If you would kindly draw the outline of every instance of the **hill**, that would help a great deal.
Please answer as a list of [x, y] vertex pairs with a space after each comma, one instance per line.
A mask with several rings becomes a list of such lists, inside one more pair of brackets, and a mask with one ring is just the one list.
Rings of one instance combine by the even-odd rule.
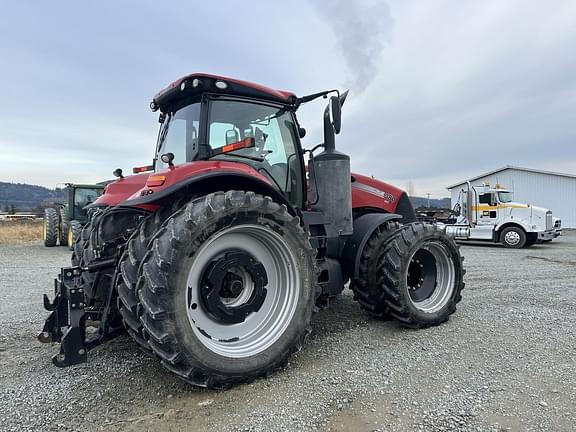
[[[16, 183], [0, 182], [0, 211], [8, 211], [13, 207], [18, 210], [29, 210], [34, 209], [56, 202], [65, 202], [64, 192], [59, 189], [50, 189], [45, 187], [20, 183]], [[430, 207], [451, 208], [450, 198], [444, 198], [440, 199], [430, 199]], [[422, 206], [428, 206], [428, 198], [420, 197], [409, 197], [415, 209]]]
[[419, 207], [428, 207], [428, 202], [429, 200], [429, 206], [435, 208], [451, 208], [451, 199], [447, 197], [440, 199], [430, 199], [422, 197], [409, 197], [412, 204], [415, 209]]
[[12, 208], [19, 211], [35, 209], [54, 202], [64, 202], [64, 194], [62, 190], [58, 189], [51, 189], [41, 186], [17, 183], [0, 182], [0, 211], [10, 211]]

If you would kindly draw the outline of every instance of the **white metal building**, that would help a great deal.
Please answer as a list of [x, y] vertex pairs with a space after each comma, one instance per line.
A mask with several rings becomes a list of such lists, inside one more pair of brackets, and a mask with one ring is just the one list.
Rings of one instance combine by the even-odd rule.
[[550, 209], [555, 217], [559, 217], [562, 221], [562, 228], [576, 228], [576, 175], [551, 172], [511, 166], [508, 165], [498, 169], [449, 186], [447, 189], [451, 191], [452, 207], [456, 204], [460, 191], [467, 188], [466, 182], [470, 181], [472, 187], [488, 183], [493, 186], [497, 184], [513, 192], [513, 201], [530, 204]]

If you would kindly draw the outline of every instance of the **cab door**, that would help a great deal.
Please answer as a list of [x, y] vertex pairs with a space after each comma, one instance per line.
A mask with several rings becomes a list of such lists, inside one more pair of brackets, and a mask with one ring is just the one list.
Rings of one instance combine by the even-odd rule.
[[478, 224], [485, 225], [494, 225], [497, 223], [499, 215], [498, 214], [498, 205], [495, 193], [491, 192], [486, 192], [478, 195], [477, 218]]

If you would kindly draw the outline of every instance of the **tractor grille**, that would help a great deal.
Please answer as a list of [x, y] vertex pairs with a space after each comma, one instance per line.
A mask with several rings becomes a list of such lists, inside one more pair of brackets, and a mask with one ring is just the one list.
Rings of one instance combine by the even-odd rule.
[[546, 214], [546, 230], [548, 230], [552, 229], [552, 212], [548, 211]]

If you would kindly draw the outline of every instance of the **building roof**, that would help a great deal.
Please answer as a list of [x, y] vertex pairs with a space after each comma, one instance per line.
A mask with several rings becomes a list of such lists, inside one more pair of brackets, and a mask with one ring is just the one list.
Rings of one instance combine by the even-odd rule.
[[533, 169], [508, 165], [497, 169], [474, 177], [466, 180], [461, 181], [457, 183], [447, 186], [447, 189], [451, 189], [455, 187], [465, 183], [468, 181], [474, 181], [503, 171], [509, 169], [534, 173], [550, 175], [559, 176], [563, 177], [576, 178], [576, 175], [572, 174], [568, 174], [549, 171]]

